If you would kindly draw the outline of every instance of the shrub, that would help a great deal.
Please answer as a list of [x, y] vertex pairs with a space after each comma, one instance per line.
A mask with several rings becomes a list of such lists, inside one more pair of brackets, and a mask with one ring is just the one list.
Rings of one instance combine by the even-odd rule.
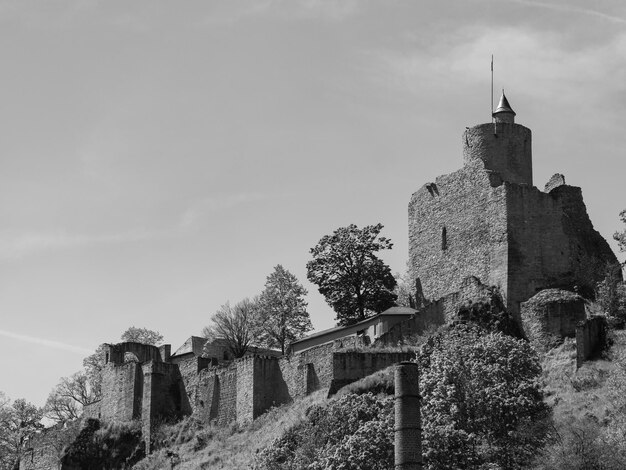
[[[549, 411], [542, 399], [541, 386], [538, 379], [541, 369], [537, 355], [527, 342], [496, 332], [488, 332], [475, 326], [459, 324], [432, 337], [424, 347], [419, 358], [421, 377], [423, 447], [426, 469], [520, 469], [545, 443]], [[309, 469], [374, 470], [391, 468], [393, 464], [393, 397], [377, 395], [368, 392], [360, 395], [348, 394], [324, 406], [315, 406], [310, 409], [304, 422], [290, 430], [260, 454], [255, 470]], [[389, 393], [393, 367], [348, 387], [349, 391], [382, 390]]]
[[145, 453], [140, 424], [136, 422], [109, 424], [102, 425], [97, 419], [88, 419], [73, 443], [66, 448], [61, 458], [62, 466], [70, 468], [87, 468], [95, 470], [103, 470], [112, 468], [119, 469], [125, 469], [129, 468], [144, 457]]
[[422, 398], [422, 420], [424, 457], [428, 469], [445, 468], [451, 469], [472, 468], [487, 464], [493, 464], [508, 468], [520, 468], [544, 443], [549, 411], [543, 400], [539, 378], [541, 367], [537, 355], [527, 342], [500, 333], [488, 332], [471, 325], [457, 325], [447, 331], [433, 337], [423, 349], [419, 362], [421, 366], [420, 391]]
[[499, 331], [507, 335], [519, 338], [523, 337], [522, 333], [517, 323], [507, 311], [501, 294], [498, 288], [490, 287], [484, 297], [468, 301], [460, 306], [457, 315], [457, 321], [465, 323], [472, 323], [490, 331]]
[[[288, 431], [260, 454], [254, 466], [256, 470], [279, 470], [297, 468], [306, 468], [311, 470], [332, 469], [347, 470], [351, 469], [376, 470], [390, 464], [388, 456], [393, 454], [392, 438], [393, 434], [393, 399], [389, 397], [377, 397], [370, 393], [361, 395], [348, 394], [323, 406], [317, 405], [309, 408], [305, 421]], [[351, 455], [350, 463], [343, 460], [346, 455]]]

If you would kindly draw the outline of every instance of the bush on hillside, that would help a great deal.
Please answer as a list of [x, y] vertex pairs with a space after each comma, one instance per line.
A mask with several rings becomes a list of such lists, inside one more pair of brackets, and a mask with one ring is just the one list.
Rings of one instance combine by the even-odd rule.
[[102, 425], [97, 419], [88, 419], [76, 439], [64, 450], [61, 460], [63, 468], [87, 468], [91, 470], [120, 469], [128, 469], [145, 456], [145, 452], [140, 423], [135, 421], [121, 424], [108, 424]]
[[383, 470], [393, 466], [393, 399], [389, 397], [377, 397], [372, 394], [357, 395], [349, 394], [323, 406], [315, 405], [308, 410], [306, 420], [290, 430], [261, 453], [253, 467], [257, 470], [284, 470], [296, 468], [315, 470]]
[[496, 332], [487, 332], [473, 325], [457, 325], [447, 331], [434, 336], [420, 355], [420, 392], [422, 396], [422, 420], [424, 457], [429, 469], [446, 468], [453, 469], [472, 468], [493, 463], [503, 468], [520, 468], [544, 443], [548, 424], [549, 408], [544, 404], [539, 378], [541, 368], [538, 356], [527, 342]]
[[522, 339], [523, 335], [517, 323], [506, 309], [501, 293], [496, 287], [491, 287], [485, 296], [475, 299], [469, 300], [460, 306], [457, 315], [457, 322], [466, 323], [472, 323], [490, 331], [499, 331], [507, 335]]
[[[545, 442], [549, 411], [543, 400], [539, 376], [541, 369], [537, 355], [527, 342], [496, 332], [488, 332], [474, 325], [458, 324], [433, 336], [419, 355], [422, 408], [423, 449], [426, 469], [508, 468], [513, 469], [522, 468]], [[307, 469], [311, 470], [332, 469], [385, 469], [393, 467], [393, 397], [365, 393], [359, 396], [348, 394], [324, 406], [316, 406], [310, 410], [305, 421], [289, 431], [263, 452], [257, 463], [256, 470]], [[368, 389], [393, 393], [392, 367], [347, 388], [361, 394]]]

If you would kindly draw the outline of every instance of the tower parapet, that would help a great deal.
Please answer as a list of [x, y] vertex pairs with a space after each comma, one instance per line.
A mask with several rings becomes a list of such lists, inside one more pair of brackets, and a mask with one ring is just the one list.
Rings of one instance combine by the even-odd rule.
[[478, 161], [482, 161], [486, 169], [499, 173], [503, 180], [514, 183], [532, 185], [532, 153], [531, 130], [514, 122], [515, 113], [511, 108], [506, 98], [503, 94], [498, 107], [494, 113], [495, 122], [482, 124], [466, 129], [462, 140], [464, 165], [469, 166]]

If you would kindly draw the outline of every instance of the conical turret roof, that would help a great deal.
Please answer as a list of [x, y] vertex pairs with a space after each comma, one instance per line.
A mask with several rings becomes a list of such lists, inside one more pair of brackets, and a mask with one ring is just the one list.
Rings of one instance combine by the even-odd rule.
[[511, 107], [505, 95], [503, 90], [497, 109], [493, 112], [494, 115], [500, 113], [509, 113], [514, 115], [515, 116], [516, 114]]

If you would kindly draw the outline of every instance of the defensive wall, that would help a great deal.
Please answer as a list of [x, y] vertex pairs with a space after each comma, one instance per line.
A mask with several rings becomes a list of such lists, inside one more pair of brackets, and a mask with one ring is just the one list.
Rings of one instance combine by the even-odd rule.
[[457, 291], [451, 293], [435, 301], [430, 301], [426, 300], [425, 304], [421, 307], [415, 315], [390, 327], [387, 333], [382, 335], [374, 341], [374, 346], [393, 346], [412, 336], [421, 334], [431, 326], [443, 325], [452, 321], [456, 316], [461, 305], [468, 301], [481, 298], [485, 296], [489, 293], [489, 288], [480, 282], [478, 278], [474, 276], [470, 276], [462, 280]]
[[189, 354], [171, 357], [169, 345], [161, 348], [135, 343], [105, 344], [103, 349], [104, 363], [101, 400], [85, 407], [83, 416], [116, 422], [140, 420], [148, 449], [150, 449], [152, 427], [158, 422], [177, 419], [194, 412], [202, 419], [223, 424], [236, 421], [241, 423], [251, 421], [271, 408], [319, 390], [332, 394], [345, 385], [393, 364], [415, 358], [413, 353], [364, 352], [345, 348], [358, 346], [359, 338], [351, 338], [311, 348], [299, 353], [281, 357], [269, 355], [250, 355], [234, 361], [227, 365], [216, 365], [214, 360]]
[[280, 405], [322, 389], [330, 396], [344, 386], [391, 365], [414, 358], [414, 354], [405, 352], [367, 352], [337, 349], [336, 342], [309, 349], [303, 352], [283, 357], [261, 356], [255, 355], [242, 358], [225, 367], [208, 368], [200, 372], [195, 406], [196, 412], [206, 420], [215, 421], [220, 424], [236, 421], [241, 423], [255, 419], [272, 407]]

